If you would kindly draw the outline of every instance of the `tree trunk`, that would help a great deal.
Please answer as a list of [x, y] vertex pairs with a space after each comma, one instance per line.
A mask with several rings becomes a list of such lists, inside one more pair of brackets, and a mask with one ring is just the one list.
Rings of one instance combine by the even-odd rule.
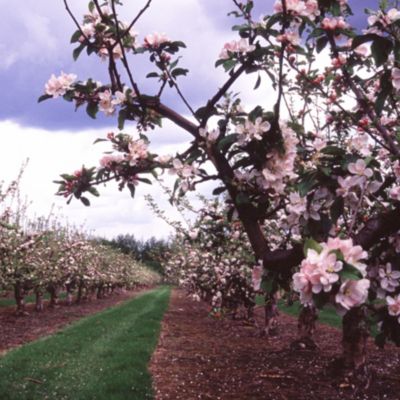
[[81, 282], [78, 287], [78, 291], [77, 296], [76, 303], [79, 304], [82, 302], [82, 294], [83, 286]]
[[97, 299], [102, 299], [103, 297], [103, 287], [101, 284], [97, 289]]
[[343, 354], [344, 367], [358, 371], [364, 371], [366, 364], [366, 350], [367, 340], [369, 335], [365, 312], [364, 308], [360, 307], [349, 310], [343, 317], [343, 334], [342, 338]]
[[42, 312], [44, 308], [43, 301], [43, 292], [41, 289], [37, 289], [35, 292], [36, 299], [35, 306], [35, 310], [38, 312]]
[[317, 311], [314, 305], [303, 306], [300, 312], [298, 319], [298, 331], [300, 338], [312, 338], [315, 330], [315, 325], [317, 318]]
[[299, 314], [298, 321], [298, 332], [299, 338], [293, 342], [292, 342], [290, 346], [292, 350], [315, 350], [318, 348], [313, 338], [313, 334], [315, 330], [315, 323], [317, 319], [317, 311], [315, 306], [303, 306]]
[[71, 306], [73, 302], [73, 296], [72, 289], [70, 285], [67, 285], [66, 288], [67, 292], [66, 297], [66, 302], [67, 306]]
[[17, 316], [27, 315], [26, 311], [25, 310], [25, 304], [24, 300], [25, 294], [24, 289], [22, 288], [20, 283], [19, 282], [14, 285], [14, 294], [17, 307], [16, 312]]
[[276, 297], [276, 293], [271, 294], [267, 293], [265, 296], [265, 305], [264, 309], [265, 315], [265, 327], [264, 331], [267, 336], [271, 336], [276, 334], [277, 322], [277, 318], [279, 314]]
[[49, 306], [50, 308], [54, 308], [58, 306], [58, 288], [53, 286], [52, 285], [49, 289], [50, 297], [50, 301]]

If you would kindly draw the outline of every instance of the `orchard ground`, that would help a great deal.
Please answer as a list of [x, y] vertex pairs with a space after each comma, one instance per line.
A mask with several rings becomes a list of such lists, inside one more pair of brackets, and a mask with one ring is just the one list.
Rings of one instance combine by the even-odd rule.
[[[368, 348], [372, 382], [368, 390], [356, 389], [336, 371], [334, 362], [340, 351], [340, 330], [319, 323], [315, 337], [318, 347], [315, 351], [298, 349], [291, 346], [297, 335], [296, 307], [282, 308], [276, 336], [266, 338], [260, 335], [260, 329], [241, 320], [215, 319], [209, 315], [209, 307], [205, 303], [192, 301], [181, 290], [173, 290], [170, 305], [162, 323], [161, 335], [149, 366], [153, 379], [153, 385], [147, 366], [157, 341], [161, 319], [168, 306], [169, 288], [161, 288], [143, 293], [131, 292], [80, 305], [49, 310], [36, 316], [30, 306], [31, 315], [17, 318], [12, 316], [13, 307], [0, 310], [2, 337], [15, 337], [6, 347], [15, 346], [38, 337], [49, 334], [72, 320], [108, 307], [112, 308], [81, 320], [65, 330], [12, 351], [0, 359], [0, 393], [2, 399], [34, 399], [51, 398], [56, 395], [66, 399], [106, 398], [119, 399], [135, 393], [135, 400], [154, 398], [158, 400], [169, 399], [290, 399], [397, 399], [400, 390], [399, 351], [391, 346], [380, 352], [371, 341]], [[321, 319], [336, 326], [338, 320], [329, 311]], [[263, 307], [256, 307], [257, 324], [262, 328], [263, 318]], [[7, 324], [15, 328], [7, 333]], [[0, 345], [5, 348], [4, 340]]]

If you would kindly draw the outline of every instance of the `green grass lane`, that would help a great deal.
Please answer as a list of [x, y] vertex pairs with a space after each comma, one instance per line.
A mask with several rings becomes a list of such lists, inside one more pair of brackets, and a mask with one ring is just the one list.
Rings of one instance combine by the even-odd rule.
[[67, 400], [111, 400], [128, 399], [137, 400], [153, 398], [151, 376], [146, 368], [157, 343], [160, 330], [160, 323], [169, 303], [170, 287], [161, 287], [145, 293], [120, 305], [81, 320], [52, 336], [32, 343], [10, 352], [0, 359], [0, 400], [41, 400], [48, 399]]

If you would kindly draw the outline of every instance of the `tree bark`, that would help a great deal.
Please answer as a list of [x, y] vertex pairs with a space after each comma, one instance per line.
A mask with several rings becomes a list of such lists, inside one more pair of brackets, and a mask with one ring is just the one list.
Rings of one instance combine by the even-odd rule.
[[43, 292], [41, 289], [37, 289], [35, 292], [36, 299], [35, 304], [35, 310], [38, 312], [42, 312], [44, 308], [43, 301]]
[[58, 297], [59, 293], [58, 292], [58, 288], [54, 286], [50, 286], [48, 290], [50, 294], [50, 301], [49, 306], [50, 308], [54, 308], [58, 306]]
[[350, 369], [362, 372], [365, 372], [366, 362], [366, 347], [369, 334], [366, 318], [365, 309], [362, 307], [357, 307], [347, 312], [343, 318], [343, 334], [342, 338], [343, 354], [344, 367]]
[[315, 306], [310, 305], [308, 306], [303, 306], [300, 312], [298, 319], [298, 332], [300, 338], [308, 338], [312, 339], [315, 329], [315, 324], [318, 317], [317, 312]]
[[276, 293], [270, 294], [265, 294], [265, 305], [264, 309], [265, 315], [265, 327], [264, 331], [266, 336], [271, 336], [276, 334], [277, 322], [277, 318], [279, 314], [277, 305]]
[[79, 304], [82, 302], [82, 297], [83, 285], [81, 282], [78, 287], [78, 291], [77, 296], [76, 303]]
[[19, 282], [17, 282], [14, 286], [14, 294], [17, 308], [15, 313], [19, 316], [25, 315], [27, 314], [25, 310], [25, 303], [24, 299], [25, 295], [25, 291], [24, 290]]

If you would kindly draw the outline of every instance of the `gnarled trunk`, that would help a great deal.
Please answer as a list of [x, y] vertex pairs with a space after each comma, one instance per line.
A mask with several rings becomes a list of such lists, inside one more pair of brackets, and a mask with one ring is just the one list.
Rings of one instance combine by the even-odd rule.
[[276, 334], [277, 322], [277, 318], [279, 314], [278, 308], [277, 304], [276, 293], [269, 294], [269, 293], [265, 295], [265, 305], [264, 309], [265, 315], [265, 327], [264, 331], [267, 336]]
[[27, 314], [25, 310], [25, 303], [24, 299], [25, 295], [25, 291], [24, 290], [19, 282], [17, 282], [14, 286], [14, 294], [17, 308], [16, 310], [16, 314], [19, 315], [25, 315]]
[[58, 291], [59, 291], [58, 287], [54, 286], [50, 286], [48, 289], [48, 290], [50, 294], [50, 301], [49, 306], [50, 308], [54, 308], [58, 306], [58, 298], [59, 294]]
[[313, 336], [315, 329], [315, 323], [317, 319], [317, 311], [315, 306], [310, 305], [302, 307], [298, 317], [298, 332], [299, 338], [290, 344], [293, 350], [316, 350], [317, 346], [314, 341]]
[[35, 302], [35, 310], [38, 312], [42, 312], [44, 308], [43, 301], [43, 292], [41, 289], [37, 289], [35, 292], [36, 299]]
[[101, 284], [97, 289], [97, 296], [96, 294], [97, 299], [102, 299], [104, 296], [104, 292], [103, 287]]
[[76, 302], [78, 304], [80, 304], [82, 300], [83, 290], [83, 285], [81, 282], [78, 287], [78, 290]]
[[312, 338], [315, 330], [315, 324], [318, 317], [316, 308], [312, 305], [306, 305], [308, 306], [303, 306], [299, 314], [298, 321], [298, 332], [300, 338]]
[[350, 310], [343, 316], [343, 334], [342, 339], [344, 368], [347, 368], [362, 372], [365, 370], [366, 364], [366, 347], [369, 334], [366, 318], [365, 309], [362, 307], [358, 307]]

